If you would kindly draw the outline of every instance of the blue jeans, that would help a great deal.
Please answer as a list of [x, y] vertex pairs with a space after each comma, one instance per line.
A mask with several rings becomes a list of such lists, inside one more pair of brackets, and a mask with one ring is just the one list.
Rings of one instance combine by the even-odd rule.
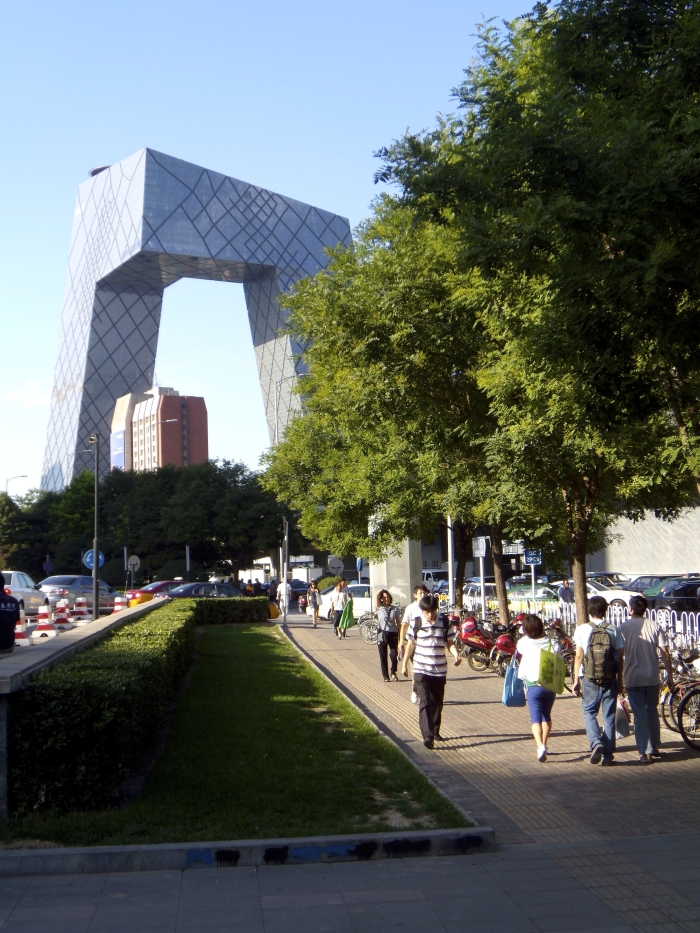
[[531, 724], [551, 723], [551, 714], [556, 695], [553, 691], [548, 690], [536, 685], [527, 687], [527, 700], [530, 714]]
[[[583, 678], [582, 707], [584, 723], [591, 751], [598, 745], [602, 745], [604, 759], [612, 759], [616, 746], [615, 721], [617, 694], [617, 680], [613, 681], [610, 685], [602, 686]], [[597, 714], [602, 708], [603, 726], [602, 731], [597, 720]]]
[[640, 754], [651, 754], [652, 749], [658, 749], [660, 742], [660, 724], [658, 708], [660, 685], [653, 685], [633, 687], [627, 687], [627, 695], [634, 717], [634, 724], [635, 740]]

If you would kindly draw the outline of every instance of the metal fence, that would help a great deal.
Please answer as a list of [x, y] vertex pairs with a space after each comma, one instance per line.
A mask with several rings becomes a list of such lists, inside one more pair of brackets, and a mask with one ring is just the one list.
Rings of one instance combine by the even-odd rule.
[[[700, 613], [686, 612], [679, 613], [666, 609], [648, 610], [645, 615], [659, 623], [666, 634], [670, 644], [679, 648], [691, 647], [700, 642]], [[564, 623], [570, 635], [577, 625], [576, 605], [558, 606], [548, 605], [537, 607], [537, 614], [545, 621], [549, 622], [560, 618]], [[606, 618], [610, 622], [617, 626], [630, 617], [627, 607], [610, 606]]]

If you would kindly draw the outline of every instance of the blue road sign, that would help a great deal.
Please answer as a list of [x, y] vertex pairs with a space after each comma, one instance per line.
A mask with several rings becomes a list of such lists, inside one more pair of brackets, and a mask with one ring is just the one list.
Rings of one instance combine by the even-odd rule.
[[[84, 554], [83, 559], [83, 563], [88, 569], [92, 570], [94, 566], [94, 553], [92, 548]], [[102, 567], [105, 562], [104, 554], [100, 551], [99, 554], [99, 567]]]
[[360, 556], [356, 560], [356, 568], [358, 572], [358, 573], [362, 570], [363, 560]]
[[525, 549], [524, 560], [525, 564], [529, 566], [536, 566], [542, 564], [542, 553], [541, 549]]
[[47, 560], [42, 565], [42, 569], [43, 569], [45, 573], [49, 574], [53, 568], [53, 564], [51, 561]]

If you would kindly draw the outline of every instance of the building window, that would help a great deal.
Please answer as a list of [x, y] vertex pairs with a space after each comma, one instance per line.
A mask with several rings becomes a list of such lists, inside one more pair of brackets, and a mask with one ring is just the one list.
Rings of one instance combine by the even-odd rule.
[[432, 563], [432, 568], [435, 569], [439, 569], [440, 563], [439, 565], [439, 561], [433, 560]]

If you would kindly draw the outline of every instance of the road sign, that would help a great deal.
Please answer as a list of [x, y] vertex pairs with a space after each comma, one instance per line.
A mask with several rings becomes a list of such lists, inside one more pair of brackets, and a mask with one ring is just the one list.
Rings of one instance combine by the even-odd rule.
[[526, 565], [531, 566], [542, 565], [542, 553], [541, 549], [525, 549], [525, 554], [524, 561]]
[[342, 573], [344, 569], [343, 561], [339, 558], [331, 555], [328, 559], [327, 564], [329, 571], [334, 574], [338, 575]]
[[135, 573], [139, 569], [141, 561], [139, 557], [135, 555], [131, 555], [128, 559], [127, 565], [129, 570]]
[[473, 557], [486, 557], [488, 545], [488, 537], [477, 537], [472, 539]]
[[[84, 554], [83, 559], [83, 563], [88, 569], [92, 570], [94, 566], [94, 553], [92, 548]], [[104, 554], [100, 551], [99, 554], [99, 567], [102, 567], [105, 562]]]
[[356, 568], [359, 574], [361, 572], [363, 565], [363, 559], [359, 556], [356, 560]]
[[47, 560], [42, 564], [42, 568], [43, 570], [46, 574], [50, 574], [52, 570], [54, 565], [51, 561]]

